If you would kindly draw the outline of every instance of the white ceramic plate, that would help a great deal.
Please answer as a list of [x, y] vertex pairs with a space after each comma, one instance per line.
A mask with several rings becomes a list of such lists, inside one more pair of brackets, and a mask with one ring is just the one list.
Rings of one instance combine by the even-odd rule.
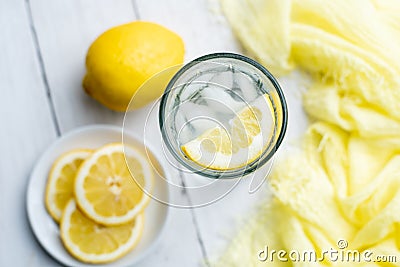
[[[48, 173], [54, 160], [63, 153], [74, 148], [90, 148], [94, 149], [111, 142], [121, 142], [122, 138], [121, 128], [103, 125], [82, 127], [64, 135], [51, 146], [47, 150], [38, 161], [32, 172], [27, 192], [27, 211], [29, 220], [34, 233], [36, 237], [46, 251], [62, 264], [69, 266], [94, 266], [91, 264], [86, 264], [79, 261], [72, 257], [63, 247], [59, 234], [59, 229], [57, 224], [46, 211], [44, 200], [45, 198], [45, 190]], [[130, 266], [136, 263], [146, 255], [152, 248], [160, 237], [168, 214], [168, 206], [151, 199], [150, 203], [145, 211], [145, 222], [143, 234], [139, 243], [131, 252], [115, 262], [97, 266]], [[157, 195], [163, 196], [163, 199], [169, 199], [169, 194], [168, 189], [165, 183], [156, 183], [164, 179], [155, 179], [154, 187]], [[128, 142], [135, 145], [138, 149], [144, 149], [143, 143], [133, 134], [124, 132], [124, 142]], [[161, 174], [168, 179], [168, 175], [162, 167], [162, 163], [150, 147], [147, 147], [147, 153], [152, 153], [154, 158], [159, 163], [155, 175]]]

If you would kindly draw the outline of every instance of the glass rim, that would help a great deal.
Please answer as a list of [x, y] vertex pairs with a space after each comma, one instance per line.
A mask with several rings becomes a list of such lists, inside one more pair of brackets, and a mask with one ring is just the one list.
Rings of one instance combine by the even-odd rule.
[[[160, 100], [159, 113], [159, 127], [162, 135], [163, 141], [171, 153], [178, 162], [191, 171], [197, 174], [211, 178], [217, 179], [222, 177], [225, 178], [236, 178], [244, 176], [252, 172], [266, 164], [274, 155], [280, 146], [286, 133], [288, 120], [288, 114], [287, 103], [282, 90], [277, 80], [266, 68], [256, 61], [243, 55], [229, 52], [219, 52], [201, 56], [184, 65], [176, 73], [169, 82]], [[194, 66], [205, 61], [218, 58], [235, 59], [249, 64], [261, 71], [269, 80], [272, 84], [278, 96], [282, 109], [282, 123], [280, 128], [279, 135], [268, 154], [264, 155], [264, 153], [256, 160], [240, 168], [235, 169], [221, 170], [207, 169], [207, 172], [204, 172], [204, 167], [200, 170], [195, 168], [183, 160], [179, 154], [175, 150], [170, 143], [170, 139], [165, 130], [164, 131], [165, 110], [168, 97], [176, 82], [185, 72]]]

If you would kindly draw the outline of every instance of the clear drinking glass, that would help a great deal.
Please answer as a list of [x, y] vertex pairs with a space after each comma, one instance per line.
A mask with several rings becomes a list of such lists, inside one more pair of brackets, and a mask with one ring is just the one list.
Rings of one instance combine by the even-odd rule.
[[[282, 91], [277, 81], [268, 70], [255, 61], [242, 55], [230, 53], [216, 53], [200, 57], [183, 66], [170, 81], [161, 100], [159, 112], [159, 124], [164, 142], [170, 152], [183, 166], [196, 173], [211, 178], [232, 178], [241, 177], [254, 171], [270, 160], [283, 140], [286, 131], [288, 115], [286, 102]], [[223, 130], [230, 139], [233, 146], [237, 147], [240, 139], [236, 138], [232, 126], [237, 124], [236, 116], [248, 107], [260, 105], [255, 102], [266, 106], [257, 109], [263, 119], [259, 121], [259, 132], [257, 141], [252, 148], [239, 150], [240, 152], [228, 158], [234, 167], [229, 167], [220, 169], [208, 167], [189, 157], [181, 147], [217, 127]], [[249, 162], [248, 154], [258, 147], [261, 152]], [[246, 124], [245, 118], [238, 122]], [[265, 102], [258, 100], [265, 98]], [[254, 109], [250, 109], [253, 114]], [[252, 139], [255, 143], [256, 138]], [[245, 163], [240, 164], [241, 160]]]

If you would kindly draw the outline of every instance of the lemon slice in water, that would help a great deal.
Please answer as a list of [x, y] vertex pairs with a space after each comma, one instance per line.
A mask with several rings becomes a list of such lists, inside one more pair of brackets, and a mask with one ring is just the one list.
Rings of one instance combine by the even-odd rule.
[[230, 123], [230, 130], [219, 126], [215, 127], [208, 130], [196, 138], [183, 145], [181, 149], [189, 159], [206, 168], [217, 170], [224, 170], [240, 168], [256, 160], [263, 152], [267, 147], [273, 135], [275, 122], [272, 104], [267, 93], [248, 105], [237, 113]]

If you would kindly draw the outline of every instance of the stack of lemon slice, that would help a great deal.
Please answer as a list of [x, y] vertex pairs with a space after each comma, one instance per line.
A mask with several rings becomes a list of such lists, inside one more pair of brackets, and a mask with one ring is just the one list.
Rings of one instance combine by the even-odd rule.
[[126, 146], [119, 143], [106, 145], [94, 151], [81, 149], [74, 150], [64, 154], [56, 160], [49, 174], [46, 191], [45, 201], [48, 212], [60, 225], [61, 238], [65, 247], [72, 256], [84, 262], [93, 263], [101, 263], [113, 261], [121, 257], [133, 249], [138, 242], [143, 231], [144, 217], [143, 212], [150, 199], [147, 194], [151, 189], [153, 181], [153, 174], [149, 163], [141, 152], [132, 147]]

